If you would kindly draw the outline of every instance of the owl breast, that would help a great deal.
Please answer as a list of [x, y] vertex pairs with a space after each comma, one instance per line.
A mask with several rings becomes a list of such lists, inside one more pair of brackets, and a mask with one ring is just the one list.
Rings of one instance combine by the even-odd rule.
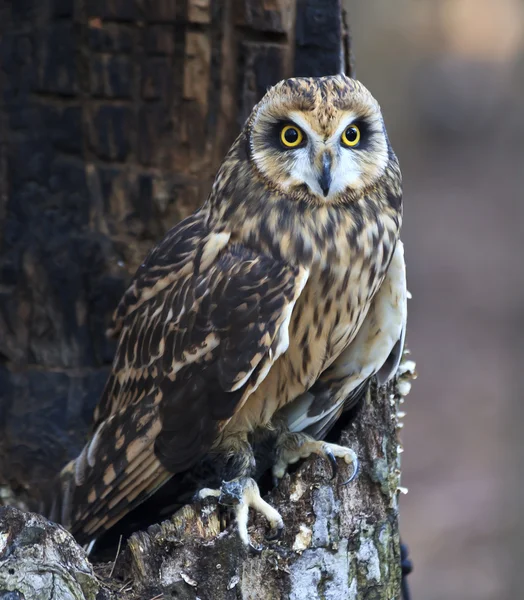
[[294, 308], [289, 327], [289, 345], [287, 350], [274, 364], [266, 377], [226, 427], [226, 432], [247, 431], [270, 424], [273, 414], [312, 386], [321, 374], [348, 346], [354, 338], [368, 311], [372, 299], [383, 280], [394, 248], [384, 240], [368, 252], [363, 248], [356, 252], [347, 251], [346, 258], [328, 265], [313, 265], [308, 281]]

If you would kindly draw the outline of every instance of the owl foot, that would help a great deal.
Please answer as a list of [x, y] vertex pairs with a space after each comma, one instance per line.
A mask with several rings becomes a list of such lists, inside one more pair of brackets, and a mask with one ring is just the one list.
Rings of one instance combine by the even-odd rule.
[[329, 460], [333, 470], [332, 478], [336, 477], [338, 470], [338, 466], [336, 458], [343, 458], [347, 464], [353, 464], [353, 471], [351, 475], [342, 485], [347, 485], [355, 478], [358, 472], [359, 464], [357, 456], [352, 449], [334, 444], [315, 440], [307, 434], [301, 433], [285, 433], [280, 438], [277, 444], [277, 459], [272, 469], [275, 485], [285, 474], [289, 465], [308, 457], [312, 454], [317, 454]]
[[250, 507], [265, 516], [272, 528], [270, 533], [265, 539], [270, 540], [278, 539], [284, 528], [283, 520], [279, 513], [261, 497], [257, 483], [251, 477], [242, 477], [228, 481], [224, 481], [219, 489], [203, 488], [197, 495], [197, 501], [209, 497], [217, 498], [219, 504], [232, 508], [236, 518], [239, 535], [244, 544], [257, 551], [261, 549], [252, 545], [249, 538], [247, 527]]

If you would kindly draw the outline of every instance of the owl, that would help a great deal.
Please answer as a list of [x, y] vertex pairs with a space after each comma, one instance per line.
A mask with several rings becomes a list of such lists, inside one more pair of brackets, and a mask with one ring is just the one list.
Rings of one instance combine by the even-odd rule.
[[196, 212], [175, 226], [145, 259], [116, 310], [110, 333], [119, 340], [112, 370], [94, 415], [92, 432], [80, 455], [61, 471], [50, 516], [66, 525], [83, 544], [95, 539], [172, 479], [180, 483], [178, 489], [201, 498], [214, 495], [219, 503], [233, 507], [240, 537], [248, 545], [248, 507], [267, 517], [273, 538], [284, 526], [281, 515], [261, 497], [256, 481], [261, 472], [270, 468], [276, 481], [284, 476], [287, 466], [314, 453], [330, 460], [336, 474], [337, 459], [348, 465], [348, 481], [357, 473], [357, 457], [353, 449], [322, 441], [339, 416], [356, 402], [373, 376], [382, 384], [394, 375], [402, 353], [406, 319], [406, 285], [403, 247], [399, 238], [402, 216], [401, 174], [376, 100], [362, 84], [343, 75], [285, 80], [272, 87], [255, 107], [219, 169], [207, 202]]

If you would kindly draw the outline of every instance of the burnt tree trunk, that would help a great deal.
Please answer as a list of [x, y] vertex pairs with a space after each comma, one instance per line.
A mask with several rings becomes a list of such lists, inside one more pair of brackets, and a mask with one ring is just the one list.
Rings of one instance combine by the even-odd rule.
[[[270, 85], [290, 75], [320, 76], [350, 70], [349, 40], [338, 0], [14, 0], [0, 5], [0, 83], [2, 92], [0, 132], [0, 502], [32, 503], [42, 483], [79, 452], [112, 360], [114, 347], [103, 335], [111, 315], [132, 274], [150, 248], [176, 222], [189, 214], [204, 200], [220, 162], [251, 109]], [[323, 463], [309, 460], [296, 477], [286, 481], [272, 497], [288, 525], [285, 539], [258, 557], [246, 556], [232, 532], [212, 543], [218, 525], [212, 512], [205, 527], [189, 507], [169, 525], [134, 537], [125, 553], [129, 577], [138, 599], [155, 590], [181, 598], [398, 598], [399, 564], [397, 512], [398, 470], [395, 404], [385, 393], [373, 392], [359, 418], [343, 435], [364, 460], [358, 484], [342, 489], [326, 481]], [[11, 574], [13, 553], [0, 543], [0, 589], [21, 590]], [[8, 514], [0, 521], [0, 542], [23, 530], [19, 516]], [[55, 529], [46, 540], [52, 549]]]

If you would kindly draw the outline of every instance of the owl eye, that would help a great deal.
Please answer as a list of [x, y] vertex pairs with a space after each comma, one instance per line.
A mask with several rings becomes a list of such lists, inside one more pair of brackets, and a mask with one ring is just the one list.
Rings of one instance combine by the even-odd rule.
[[349, 125], [343, 133], [341, 137], [342, 144], [348, 147], [354, 147], [358, 145], [360, 141], [361, 136], [360, 129], [355, 125]]
[[299, 146], [303, 140], [303, 135], [300, 129], [293, 125], [287, 125], [282, 128], [280, 136], [281, 141], [284, 146], [288, 148], [293, 148]]

